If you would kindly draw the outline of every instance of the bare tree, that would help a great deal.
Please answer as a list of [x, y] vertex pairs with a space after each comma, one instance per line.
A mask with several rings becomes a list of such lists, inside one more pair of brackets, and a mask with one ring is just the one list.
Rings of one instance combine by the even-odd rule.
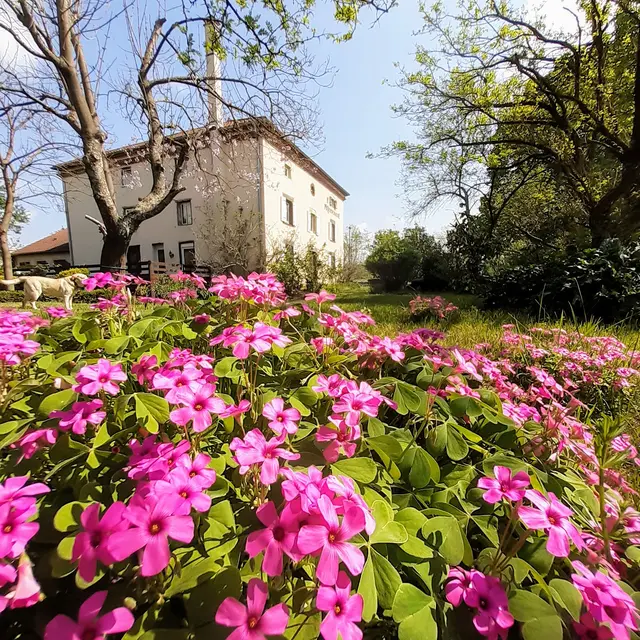
[[30, 200], [39, 197], [54, 195], [50, 184], [42, 177], [45, 167], [51, 163], [52, 153], [54, 146], [50, 135], [45, 137], [42, 127], [42, 113], [37, 105], [27, 104], [16, 106], [0, 94], [0, 165], [2, 200], [2, 209], [0, 213], [0, 250], [5, 279], [11, 279], [13, 275], [9, 238], [9, 233], [15, 226], [17, 216], [23, 211], [23, 205]]
[[[0, 32], [4, 32], [34, 64], [34, 72], [26, 77], [9, 67], [4, 69], [11, 80], [0, 85], [0, 89], [18, 102], [35, 102], [51, 116], [65, 123], [80, 138], [83, 166], [102, 219], [104, 240], [100, 264], [107, 266], [123, 266], [131, 237], [141, 224], [159, 214], [184, 188], [180, 183], [196, 150], [210, 147], [223, 123], [222, 116], [256, 119], [266, 115], [285, 135], [304, 135], [316, 104], [300, 87], [327, 74], [326, 65], [316, 65], [304, 45], [322, 36], [349, 37], [355, 28], [359, 8], [368, 5], [385, 12], [394, 0], [335, 1], [335, 17], [344, 28], [343, 34], [319, 34], [311, 25], [314, 3], [303, 0], [264, 4], [255, 0], [217, 0], [206, 4], [206, 10], [187, 0], [171, 14], [171, 22], [166, 14], [153, 21], [144, 13], [146, 6], [127, 0], [119, 13], [101, 0], [4, 0], [5, 16], [0, 15]], [[113, 179], [114, 161], [108, 150], [103, 98], [119, 96], [128, 121], [141, 123], [145, 141], [135, 149], [136, 161], [147, 161], [152, 179], [151, 187], [132, 209], [122, 213], [117, 206]], [[107, 45], [112, 29], [128, 28], [131, 46], [128, 53], [129, 69], [116, 79], [118, 65]], [[209, 34], [206, 44], [210, 57], [208, 66], [197, 45], [207, 25]], [[231, 90], [222, 95], [221, 84]]]
[[231, 272], [245, 277], [250, 271], [263, 269], [265, 264], [265, 251], [261, 241], [262, 221], [260, 216], [252, 211], [246, 212], [235, 207], [232, 209], [228, 200], [223, 200], [219, 206], [210, 205], [204, 212], [206, 222], [198, 228], [199, 240], [197, 244], [202, 254], [198, 254], [198, 262], [210, 266], [214, 273], [224, 273]]
[[371, 239], [370, 235], [366, 230], [354, 225], [349, 225], [346, 230], [344, 235], [343, 252], [343, 260], [341, 278], [344, 282], [351, 282], [367, 273], [364, 267], [364, 262], [371, 245]]

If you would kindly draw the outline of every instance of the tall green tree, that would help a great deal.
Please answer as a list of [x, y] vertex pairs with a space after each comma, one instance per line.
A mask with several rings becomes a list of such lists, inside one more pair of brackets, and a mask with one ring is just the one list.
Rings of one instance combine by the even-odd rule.
[[591, 244], [598, 247], [606, 237], [622, 233], [629, 235], [640, 228], [640, 208], [637, 201], [640, 183], [640, 3], [636, 0], [579, 0], [575, 33], [563, 34], [542, 21], [526, 14], [521, 4], [504, 0], [459, 0], [456, 11], [447, 11], [448, 3], [436, 2], [423, 9], [424, 27], [421, 33], [434, 45], [416, 48], [417, 69], [405, 72], [400, 83], [407, 93], [406, 101], [395, 109], [416, 127], [416, 140], [400, 141], [387, 150], [404, 158], [408, 186], [418, 193], [421, 209], [447, 198], [458, 202], [463, 217], [477, 214], [482, 203], [496, 227], [500, 216], [513, 215], [515, 198], [537, 183], [555, 182], [554, 191], [570, 199], [579, 210], [577, 216], [589, 231]]

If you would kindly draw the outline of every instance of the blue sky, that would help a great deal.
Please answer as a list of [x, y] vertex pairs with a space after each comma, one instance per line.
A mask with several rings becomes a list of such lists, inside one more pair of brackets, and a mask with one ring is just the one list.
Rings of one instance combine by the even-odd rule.
[[[401, 92], [388, 84], [382, 85], [385, 80], [392, 82], [399, 78], [394, 63], [412, 64], [412, 53], [416, 40], [412, 33], [420, 24], [417, 0], [403, 0], [398, 6], [371, 27], [371, 14], [363, 14], [363, 22], [350, 42], [338, 44], [324, 42], [316, 46], [314, 53], [318, 59], [328, 59], [336, 71], [332, 86], [320, 88], [319, 101], [320, 121], [323, 125], [324, 143], [320, 149], [309, 149], [315, 160], [351, 193], [346, 205], [345, 224], [365, 224], [372, 231], [382, 228], [403, 226], [407, 223], [400, 187], [397, 183], [400, 173], [400, 162], [394, 159], [366, 159], [366, 153], [377, 151], [394, 140], [412, 135], [405, 123], [392, 115], [390, 106], [401, 99]], [[46, 206], [39, 210], [33, 210], [31, 223], [26, 227], [20, 239], [20, 244], [27, 244], [65, 225], [63, 211]], [[452, 212], [444, 208], [422, 221], [430, 231], [437, 232], [451, 222]], [[111, 112], [106, 119], [115, 126], [113, 133], [119, 133], [118, 116]], [[121, 139], [123, 145], [130, 139]]]

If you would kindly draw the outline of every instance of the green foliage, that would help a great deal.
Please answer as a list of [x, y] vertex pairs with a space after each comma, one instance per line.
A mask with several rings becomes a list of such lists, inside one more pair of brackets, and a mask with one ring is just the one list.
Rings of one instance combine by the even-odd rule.
[[516, 309], [536, 315], [547, 314], [553, 316], [564, 315], [586, 320], [597, 319], [609, 322], [629, 320], [637, 321], [640, 298], [640, 243], [636, 242], [625, 246], [615, 239], [603, 243], [599, 249], [587, 249], [567, 255], [560, 255], [541, 264], [532, 264], [501, 270], [486, 279], [486, 302], [488, 306]]
[[74, 274], [78, 274], [89, 275], [89, 269], [82, 267], [74, 267], [60, 271], [57, 275], [57, 277], [61, 278], [69, 276]]

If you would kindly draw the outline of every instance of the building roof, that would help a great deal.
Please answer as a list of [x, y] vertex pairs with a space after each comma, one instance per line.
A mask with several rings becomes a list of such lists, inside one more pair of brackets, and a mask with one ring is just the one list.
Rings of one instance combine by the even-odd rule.
[[69, 247], [68, 230], [64, 228], [49, 235], [26, 246], [12, 252], [12, 255], [17, 256], [45, 253], [50, 253], [69, 252]]
[[[285, 137], [268, 118], [245, 118], [225, 122], [222, 133], [231, 139], [237, 136], [261, 136], [273, 143], [284, 153], [292, 156], [300, 164], [331, 188], [344, 200], [350, 194], [311, 158], [294, 143]], [[141, 161], [147, 148], [147, 143], [142, 142], [121, 147], [107, 151], [107, 156], [117, 164], [122, 164]], [[77, 158], [70, 161], [55, 165], [54, 169], [62, 176], [66, 174], [76, 174], [85, 170], [81, 159]], [[195, 129], [172, 136], [167, 136], [167, 139], [179, 140], [183, 136], [204, 131]]]

